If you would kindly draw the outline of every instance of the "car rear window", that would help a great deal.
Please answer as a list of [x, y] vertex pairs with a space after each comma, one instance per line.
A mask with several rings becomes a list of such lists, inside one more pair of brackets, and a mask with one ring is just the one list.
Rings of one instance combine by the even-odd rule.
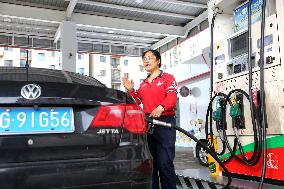
[[15, 81], [27, 81], [27, 77], [28, 77], [28, 81], [49, 82], [66, 83], [71, 83], [96, 86], [105, 87], [107, 87], [105, 85], [96, 79], [88, 76], [84, 76], [76, 73], [66, 71], [38, 68], [29, 68], [28, 71], [28, 75], [26, 69], [27, 68], [19, 67], [0, 67], [0, 80]]

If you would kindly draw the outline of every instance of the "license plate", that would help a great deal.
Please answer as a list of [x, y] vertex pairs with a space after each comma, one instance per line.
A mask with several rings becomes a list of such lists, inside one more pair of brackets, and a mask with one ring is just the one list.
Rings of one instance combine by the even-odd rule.
[[74, 123], [73, 108], [62, 108], [64, 107], [52, 108], [45, 107], [37, 108], [12, 108], [0, 107], [0, 135], [12, 135], [29, 134], [52, 133], [69, 133], [74, 132]]

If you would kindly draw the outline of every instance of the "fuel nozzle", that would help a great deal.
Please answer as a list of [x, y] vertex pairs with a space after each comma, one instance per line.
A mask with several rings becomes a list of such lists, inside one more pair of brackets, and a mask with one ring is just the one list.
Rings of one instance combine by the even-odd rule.
[[230, 113], [229, 113], [232, 118], [237, 118], [235, 117], [241, 116], [241, 111], [240, 104], [237, 100], [237, 98], [234, 94], [234, 96], [232, 96], [230, 100], [231, 100], [231, 104]]
[[227, 129], [226, 122], [226, 99], [223, 97], [219, 97], [218, 99], [217, 97], [216, 104], [216, 111], [214, 111], [212, 116], [214, 121], [216, 122], [216, 126], [218, 131], [221, 130], [225, 130]]
[[216, 101], [216, 111], [213, 112], [213, 120], [216, 121], [221, 121], [223, 118], [223, 112], [225, 103], [225, 99], [223, 98], [218, 98]]
[[237, 95], [233, 95], [230, 100], [231, 101], [230, 106], [231, 104], [230, 111], [229, 115], [232, 117], [233, 121], [233, 127], [236, 127], [238, 129], [245, 129], [245, 123], [243, 111], [243, 95], [241, 94], [235, 94]]
[[151, 117], [147, 115], [144, 117], [146, 117], [146, 121], [149, 123], [154, 124], [152, 125], [157, 125], [167, 127], [171, 127], [172, 125], [173, 124], [162, 121], [158, 120], [158, 118], [156, 119]]

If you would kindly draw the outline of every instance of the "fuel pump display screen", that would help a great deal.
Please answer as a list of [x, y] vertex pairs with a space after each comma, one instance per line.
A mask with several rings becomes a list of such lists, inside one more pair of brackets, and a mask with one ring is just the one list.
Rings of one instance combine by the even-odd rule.
[[247, 47], [248, 45], [247, 40], [248, 36], [247, 32], [244, 33], [234, 38], [230, 39], [230, 52], [231, 58], [233, 58], [246, 53], [247, 51]]
[[[237, 32], [245, 28], [247, 28], [248, 24], [248, 0], [247, 2], [235, 9], [233, 13], [235, 25], [235, 32]], [[261, 20], [262, 10], [262, 6], [263, 0], [252, 0], [251, 9], [251, 23], [253, 24]]]

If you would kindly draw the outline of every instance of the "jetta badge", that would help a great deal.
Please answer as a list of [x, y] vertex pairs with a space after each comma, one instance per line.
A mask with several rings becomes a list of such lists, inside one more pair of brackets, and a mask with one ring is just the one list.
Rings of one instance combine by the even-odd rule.
[[26, 98], [24, 99], [32, 100], [37, 99], [41, 94], [41, 87], [35, 84], [28, 84], [24, 86], [23, 86], [21, 90], [21, 93], [22, 97]]

